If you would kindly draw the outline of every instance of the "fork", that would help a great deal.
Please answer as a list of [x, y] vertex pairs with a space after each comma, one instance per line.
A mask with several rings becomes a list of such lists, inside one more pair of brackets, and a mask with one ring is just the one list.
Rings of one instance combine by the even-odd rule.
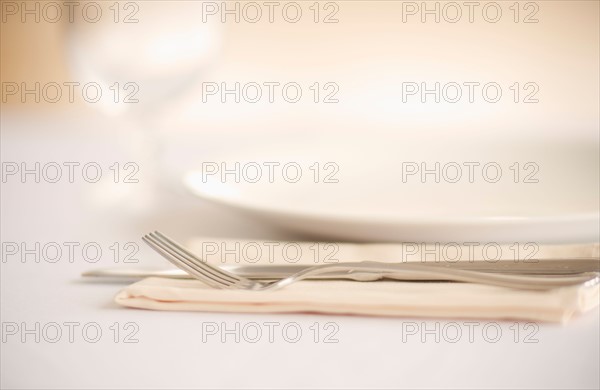
[[370, 261], [339, 263], [313, 266], [279, 280], [268, 282], [263, 282], [249, 279], [227, 271], [219, 267], [210, 265], [176, 242], [159, 232], [155, 231], [146, 235], [142, 238], [148, 245], [173, 264], [211, 287], [223, 289], [237, 289], [258, 291], [279, 289], [306, 278], [321, 274], [326, 274], [332, 272], [366, 272], [382, 274], [398, 274], [409, 273], [423, 280], [437, 280], [474, 283], [529, 290], [543, 290], [580, 285], [597, 285], [600, 281], [600, 272], [585, 272], [577, 274], [545, 276], [531, 276], [495, 273], [443, 268], [421, 263], [386, 263]]

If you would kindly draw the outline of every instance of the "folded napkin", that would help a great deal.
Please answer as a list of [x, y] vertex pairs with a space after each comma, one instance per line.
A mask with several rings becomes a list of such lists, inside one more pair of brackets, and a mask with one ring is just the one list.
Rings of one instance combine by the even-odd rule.
[[[517, 319], [539, 321], [566, 322], [575, 315], [591, 310], [600, 303], [599, 286], [588, 286], [561, 288], [545, 291], [529, 291], [468, 283], [379, 281], [375, 282], [333, 281], [301, 281], [277, 291], [220, 290], [211, 288], [196, 280], [148, 278], [129, 286], [118, 293], [115, 299], [119, 305], [141, 309], [229, 312], [303, 312], [387, 316]], [[293, 243], [203, 238], [189, 242], [190, 249], [212, 264], [285, 264], [289, 263], [308, 264], [322, 263], [326, 257], [328, 262], [372, 260], [383, 261], [467, 261], [482, 258], [472, 244], [460, 245], [458, 250], [451, 252], [440, 243], [437, 253], [434, 245], [400, 244], [361, 244], [331, 243], [329, 248], [323, 243]], [[584, 245], [536, 246], [527, 249], [528, 254], [535, 252], [535, 258], [567, 257], [598, 258], [599, 244]], [[517, 248], [513, 245], [493, 246], [486, 248], [489, 261], [514, 261]], [[259, 248], [270, 248], [267, 252]], [[279, 247], [283, 250], [272, 250]]]

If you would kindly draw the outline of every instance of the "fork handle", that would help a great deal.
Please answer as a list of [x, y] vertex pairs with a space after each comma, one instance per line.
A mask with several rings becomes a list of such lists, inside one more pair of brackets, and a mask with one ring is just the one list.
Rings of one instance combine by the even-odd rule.
[[543, 276], [539, 275], [519, 275], [492, 273], [459, 269], [453, 269], [423, 264], [406, 263], [386, 264], [366, 261], [356, 263], [342, 263], [327, 265], [321, 265], [308, 268], [290, 277], [268, 284], [264, 289], [278, 289], [297, 281], [332, 272], [344, 272], [352, 275], [360, 274], [362, 280], [375, 280], [383, 278], [388, 278], [398, 280], [421, 280], [462, 282], [482, 284], [529, 290], [545, 290], [562, 287], [566, 287], [584, 284], [595, 285], [600, 282], [600, 272], [585, 272], [576, 274]]

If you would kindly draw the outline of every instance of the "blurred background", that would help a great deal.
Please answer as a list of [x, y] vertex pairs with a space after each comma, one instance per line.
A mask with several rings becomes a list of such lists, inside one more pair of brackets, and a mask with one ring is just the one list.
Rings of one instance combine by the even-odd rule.
[[[599, 1], [481, 2], [472, 8], [461, 3], [384, 1], [282, 2], [272, 9], [260, 2], [142, 1], [76, 2], [71, 21], [68, 6], [51, 2], [2, 2], [1, 46], [2, 110], [2, 135], [29, 134], [45, 147], [70, 144], [92, 149], [100, 142], [108, 153], [117, 151], [142, 164], [143, 183], [162, 181], [166, 188], [180, 188], [183, 174], [211, 156], [231, 150], [250, 150], [271, 144], [301, 145], [299, 141], [323, 145], [332, 156], [351, 145], [369, 144], [371, 165], [365, 162], [364, 171], [377, 172], [385, 161], [374, 161], [373, 155], [402, 154], [431, 161], [444, 149], [447, 161], [468, 157], [525, 161], [543, 151], [553, 157], [551, 187], [536, 186], [529, 199], [554, 190], [575, 176], [588, 184], [573, 188], [567, 201], [580, 203], [575, 212], [597, 211], [597, 168], [592, 168], [599, 155]], [[103, 93], [99, 102], [87, 103], [79, 89], [87, 83], [98, 83]], [[108, 205], [126, 195], [112, 188], [93, 198]], [[59, 84], [63, 95], [55, 103], [44, 97], [44, 87]], [[71, 102], [64, 83], [79, 83]], [[40, 82], [41, 98], [22, 90], [33, 87]], [[592, 181], [580, 175], [588, 165], [594, 172]], [[426, 90], [440, 84], [441, 100]], [[155, 192], [139, 184], [138, 191], [147, 195]], [[572, 167], [569, 162], [582, 154], [586, 157]], [[487, 95], [481, 89], [488, 84], [495, 86]], [[476, 85], [470, 102], [468, 84]], [[270, 102], [268, 85], [276, 85]], [[462, 96], [453, 102], [458, 84]], [[512, 193], [516, 203], [524, 194]], [[461, 192], [448, 197], [461, 200]], [[283, 93], [284, 84], [295, 87]], [[132, 206], [142, 207], [138, 197]]]
[[[74, 9], [74, 23], [69, 22], [67, 8], [61, 5], [63, 16], [53, 23], [54, 9], [44, 10], [44, 2], [23, 2], [40, 6], [40, 22], [34, 22], [35, 15], [27, 14], [25, 24], [21, 20], [24, 4], [2, 0], [1, 75], [3, 82], [52, 82], [93, 80], [93, 75], [141, 84], [138, 97], [144, 96], [136, 106], [151, 106], [160, 101], [161, 131], [203, 133], [237, 131], [286, 133], [296, 129], [305, 132], [392, 129], [395, 133], [436, 132], [475, 132], [480, 136], [520, 134], [598, 138], [598, 1], [574, 1], [517, 2], [519, 12], [502, 3], [500, 19], [493, 23], [485, 20], [482, 9], [486, 2], [474, 9], [470, 23], [467, 7], [461, 6], [462, 17], [452, 24], [456, 10], [444, 8], [449, 2], [428, 2], [430, 10], [437, 4], [439, 23], [419, 3], [375, 1], [320, 2], [317, 24], [310, 4], [301, 2], [302, 17], [294, 24], [283, 19], [281, 6], [274, 10], [273, 22], [268, 22], [268, 8], [261, 5], [262, 19], [252, 24], [254, 9], [244, 8], [249, 2], [228, 2], [231, 10], [238, 4], [240, 22], [235, 22], [235, 15], [227, 15], [223, 24], [221, 2], [119, 2], [120, 22], [115, 23], [114, 3], [100, 2], [103, 15], [98, 23], [85, 22], [81, 14], [86, 2]], [[401, 102], [401, 82], [498, 82], [506, 97], [497, 104], [462, 104], [422, 104]], [[305, 97], [294, 105], [277, 99], [270, 105], [264, 97], [257, 103], [222, 104], [215, 94], [202, 103], [202, 82], [260, 83], [269, 81], [301, 83]], [[89, 110], [81, 98], [70, 104], [64, 97], [58, 103], [34, 102], [30, 96], [24, 104], [14, 95], [2, 102], [4, 113], [15, 110], [73, 112]], [[539, 104], [514, 104], [508, 87], [516, 83], [536, 82]], [[323, 89], [329, 81], [339, 87], [333, 97], [340, 102], [314, 104], [309, 86], [320, 81], [321, 101], [334, 89]], [[182, 78], [186, 87], [173, 94], [166, 86], [174, 87]], [[119, 107], [102, 111], [113, 114], [125, 110]], [[129, 14], [136, 23], [123, 23]], [[486, 12], [492, 19], [496, 10], [489, 8]], [[150, 80], [160, 87], [150, 88]], [[530, 91], [523, 89], [521, 99]]]

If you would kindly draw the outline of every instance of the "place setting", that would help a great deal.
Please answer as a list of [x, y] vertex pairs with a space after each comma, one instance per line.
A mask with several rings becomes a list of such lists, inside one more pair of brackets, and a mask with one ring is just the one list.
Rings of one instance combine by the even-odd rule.
[[[383, 147], [383, 136], [365, 137], [347, 134], [343, 145], [327, 136], [265, 146], [251, 144], [206, 156], [194, 169], [181, 169], [179, 186], [198, 201], [247, 217], [302, 239], [259, 239], [188, 235], [184, 243], [165, 230], [144, 232], [141, 239], [166, 266], [156, 269], [144, 265], [86, 270], [83, 280], [135, 282], [116, 293], [115, 302], [123, 307], [153, 310], [258, 313], [311, 313], [394, 317], [459, 318], [569, 322], [598, 307], [599, 245], [595, 240], [598, 235], [598, 190], [590, 190], [598, 179], [598, 168], [590, 165], [595, 152], [575, 143], [557, 159], [556, 144], [503, 147], [482, 143], [474, 150], [463, 140], [438, 140], [434, 143], [415, 137], [393, 147]], [[393, 144], [400, 139], [387, 136], [386, 141]], [[514, 161], [536, 161], [528, 165]]]
[[597, 389], [600, 385], [600, 62], [600, 3], [596, 1], [285, 1], [11, 1], [0, 1], [1, 136], [1, 389], [69, 388], [366, 389], [379, 388], [472, 389]]

